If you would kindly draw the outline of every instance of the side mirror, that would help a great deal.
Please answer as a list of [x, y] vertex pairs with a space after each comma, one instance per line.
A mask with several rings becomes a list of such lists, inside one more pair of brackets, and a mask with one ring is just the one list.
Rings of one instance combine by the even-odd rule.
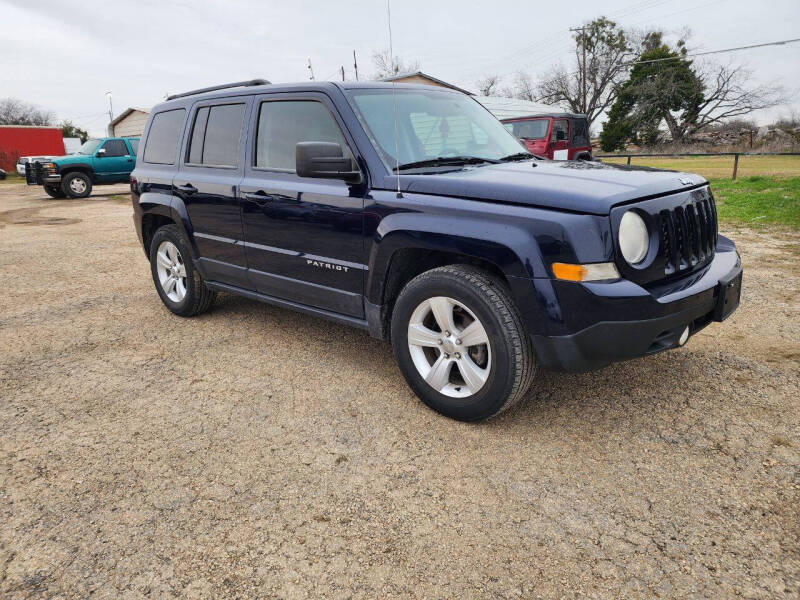
[[339, 179], [350, 182], [356, 183], [361, 181], [361, 173], [355, 169], [352, 160], [344, 156], [341, 145], [336, 143], [322, 142], [298, 142], [296, 146], [296, 174], [301, 177], [318, 178]]
[[103, 157], [106, 153], [106, 149], [104, 148], [100, 148], [96, 153], [96, 157]]

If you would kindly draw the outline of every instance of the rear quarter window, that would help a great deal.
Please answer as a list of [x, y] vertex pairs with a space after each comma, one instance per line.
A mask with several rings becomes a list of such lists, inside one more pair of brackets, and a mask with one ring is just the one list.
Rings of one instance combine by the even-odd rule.
[[155, 164], [176, 164], [179, 144], [186, 112], [184, 108], [157, 113], [153, 118], [146, 141], [144, 151], [144, 162]]
[[128, 139], [131, 149], [133, 155], [138, 155], [139, 140], [140, 139]]

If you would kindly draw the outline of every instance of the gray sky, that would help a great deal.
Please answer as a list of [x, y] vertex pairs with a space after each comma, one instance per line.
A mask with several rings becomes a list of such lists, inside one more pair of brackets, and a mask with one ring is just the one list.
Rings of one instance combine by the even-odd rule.
[[[372, 75], [371, 52], [389, 46], [385, 0], [283, 0], [127, 0], [0, 0], [3, 26], [0, 47], [4, 65], [0, 85], [0, 97], [10, 96], [33, 102], [83, 126], [93, 134], [103, 134], [108, 119], [106, 91], [112, 91], [115, 115], [130, 106], [150, 107], [169, 93], [260, 76], [278, 82], [308, 80], [307, 60], [310, 56], [317, 79], [337, 79], [339, 66], [344, 64], [348, 78], [353, 78], [352, 51], [356, 49], [361, 77]], [[535, 77], [559, 61], [570, 65], [573, 45], [568, 29], [603, 14], [628, 27], [656, 27], [675, 33], [690, 27], [692, 50], [706, 51], [800, 37], [800, 2], [796, 0], [628, 0], [554, 2], [508, 1], [502, 3], [440, 0], [392, 0], [392, 22], [395, 54], [420, 61], [424, 72], [474, 91], [476, 81], [486, 74], [502, 74], [510, 85], [514, 71], [523, 70]], [[781, 82], [796, 100], [800, 89], [800, 43], [719, 55], [715, 60], [749, 65], [756, 83]], [[800, 108], [800, 100], [755, 116], [762, 123]]]

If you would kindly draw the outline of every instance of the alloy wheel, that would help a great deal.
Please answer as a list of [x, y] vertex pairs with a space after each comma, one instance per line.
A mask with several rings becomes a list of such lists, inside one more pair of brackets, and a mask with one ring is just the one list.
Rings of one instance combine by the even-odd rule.
[[471, 396], [479, 391], [487, 381], [491, 368], [492, 352], [487, 333], [483, 325], [473, 312], [462, 303], [449, 297], [437, 296], [428, 299], [419, 304], [409, 320], [407, 339], [411, 358], [421, 377], [438, 392], [449, 397], [462, 398]]
[[79, 177], [75, 177], [69, 181], [69, 186], [70, 190], [75, 194], [79, 195], [85, 193], [87, 186], [86, 182], [83, 178]]
[[179, 250], [175, 244], [168, 240], [162, 242], [159, 246], [156, 254], [157, 270], [160, 285], [166, 296], [173, 302], [180, 302], [185, 298], [187, 290], [186, 283], [186, 268]]

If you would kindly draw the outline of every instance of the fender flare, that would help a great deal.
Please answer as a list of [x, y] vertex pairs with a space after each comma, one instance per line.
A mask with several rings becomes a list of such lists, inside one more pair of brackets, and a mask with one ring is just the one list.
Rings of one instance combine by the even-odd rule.
[[[482, 260], [496, 266], [509, 281], [513, 278], [529, 279], [546, 273], [537, 242], [524, 227], [507, 222], [481, 222], [478, 229], [474, 218], [442, 214], [396, 213], [386, 217], [381, 221], [375, 234], [368, 258], [367, 280], [365, 284], [366, 300], [376, 305], [382, 303], [387, 276], [394, 254], [400, 249], [416, 249], [448, 252]], [[467, 236], [463, 235], [465, 230], [471, 233]]]
[[70, 163], [72, 164], [65, 165], [63, 169], [59, 166], [58, 173], [62, 178], [72, 172], [79, 171], [84, 173], [90, 177], [93, 183], [97, 182], [95, 174], [91, 165], [84, 163]]
[[[139, 206], [142, 212], [142, 221], [145, 215], [159, 215], [167, 218], [179, 227], [189, 244], [193, 255], [192, 259], [196, 259], [199, 255], [195, 240], [192, 231], [191, 224], [186, 207], [182, 199], [171, 194], [152, 192], [143, 192], [139, 198]], [[193, 261], [197, 264], [196, 260]]]

